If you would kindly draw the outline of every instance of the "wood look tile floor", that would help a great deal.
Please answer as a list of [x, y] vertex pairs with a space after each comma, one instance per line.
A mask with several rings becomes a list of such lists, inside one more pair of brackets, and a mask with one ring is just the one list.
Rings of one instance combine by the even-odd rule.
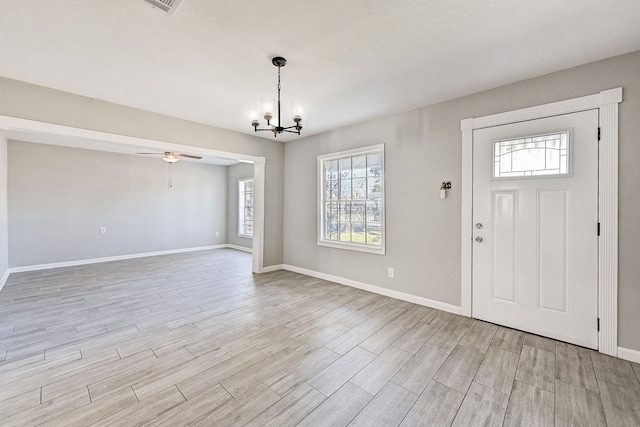
[[313, 426], [520, 426], [525, 425], [640, 426], [640, 365], [599, 354], [593, 351], [290, 272], [251, 275], [251, 255], [228, 249], [221, 249], [25, 273], [12, 274], [0, 295], [0, 426], [86, 426], [90, 425]]

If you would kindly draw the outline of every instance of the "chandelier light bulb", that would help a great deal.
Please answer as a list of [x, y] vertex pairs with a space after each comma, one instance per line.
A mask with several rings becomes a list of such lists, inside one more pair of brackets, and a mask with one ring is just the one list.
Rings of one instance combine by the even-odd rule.
[[302, 105], [296, 103], [295, 105], [294, 103], [292, 110], [293, 108], [294, 121], [296, 117], [297, 117], [301, 119], [304, 115], [304, 109]]
[[263, 96], [262, 98], [261, 96], [262, 109], [264, 116], [265, 120], [270, 121], [273, 117], [274, 107], [275, 105], [274, 98], [270, 96]]
[[250, 104], [248, 108], [248, 114], [249, 118], [252, 122], [255, 120], [259, 120], [260, 113], [260, 109], [258, 105], [256, 104]]

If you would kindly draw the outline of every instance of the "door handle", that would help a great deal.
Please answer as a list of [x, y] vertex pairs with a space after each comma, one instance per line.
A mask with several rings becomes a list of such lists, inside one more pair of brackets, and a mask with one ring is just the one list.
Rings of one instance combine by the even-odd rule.
[[483, 240], [483, 238], [479, 236], [478, 235], [475, 239], [476, 242], [481, 243]]

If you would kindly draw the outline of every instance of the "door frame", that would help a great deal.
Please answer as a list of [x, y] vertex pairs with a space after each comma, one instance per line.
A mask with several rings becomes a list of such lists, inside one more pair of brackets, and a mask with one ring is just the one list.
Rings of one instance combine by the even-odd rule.
[[532, 120], [587, 110], [598, 109], [600, 136], [598, 151], [598, 218], [600, 225], [600, 234], [598, 242], [598, 315], [600, 327], [598, 337], [598, 348], [600, 353], [617, 356], [617, 339], [618, 249], [618, 105], [622, 100], [622, 88], [618, 87], [587, 96], [486, 116], [461, 120], [462, 143], [461, 270], [461, 314], [472, 318], [472, 263], [473, 249], [472, 245], [473, 221], [473, 130]]

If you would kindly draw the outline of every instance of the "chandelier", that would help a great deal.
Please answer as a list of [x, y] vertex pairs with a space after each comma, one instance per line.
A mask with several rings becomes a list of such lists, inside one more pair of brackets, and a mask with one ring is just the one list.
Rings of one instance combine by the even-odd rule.
[[274, 57], [272, 60], [272, 64], [278, 68], [277, 102], [277, 125], [272, 124], [274, 103], [272, 97], [262, 97], [262, 107], [264, 114], [264, 118], [268, 127], [264, 128], [259, 128], [260, 124], [257, 114], [257, 108], [251, 110], [251, 126], [253, 126], [255, 132], [262, 131], [272, 131], [275, 137], [284, 132], [295, 133], [299, 135], [302, 128], [302, 118], [301, 111], [296, 111], [293, 118], [294, 125], [283, 127], [281, 123], [281, 98], [280, 94], [281, 90], [281, 83], [280, 78], [281, 68], [286, 65], [286, 59], [282, 57]]

